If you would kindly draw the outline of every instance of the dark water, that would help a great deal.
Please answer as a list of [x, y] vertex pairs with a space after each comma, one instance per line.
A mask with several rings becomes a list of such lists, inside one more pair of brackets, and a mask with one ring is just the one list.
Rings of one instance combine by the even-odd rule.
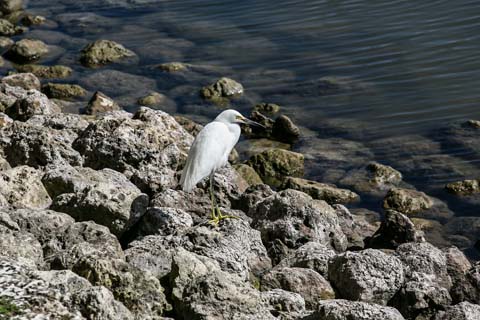
[[[311, 154], [307, 174], [310, 178], [336, 183], [351, 168], [373, 160], [392, 165], [403, 172], [407, 182], [447, 202], [457, 215], [480, 215], [477, 199], [462, 201], [443, 192], [444, 183], [460, 179], [480, 177], [480, 148], [473, 138], [473, 147], [463, 145], [445, 135], [443, 129], [454, 123], [480, 117], [480, 58], [480, 1], [305, 1], [299, 0], [255, 1], [209, 0], [166, 1], [104, 0], [97, 1], [39, 0], [30, 2], [30, 11], [45, 15], [53, 22], [29, 33], [57, 47], [59, 52], [43, 62], [67, 64], [74, 67], [76, 74], [69, 82], [78, 82], [91, 91], [97, 89], [105, 91], [131, 110], [135, 108], [135, 99], [150, 90], [162, 92], [174, 101], [167, 111], [191, 115], [204, 122], [219, 112], [220, 108], [207, 104], [198, 98], [198, 88], [223, 75], [239, 80], [247, 88], [243, 99], [232, 102], [232, 106], [247, 114], [253, 104], [263, 101], [279, 103], [313, 141], [295, 146], [297, 150]], [[131, 79], [132, 85], [116, 86], [114, 81], [83, 80], [98, 71], [87, 69], [78, 64], [78, 52], [88, 41], [104, 38], [118, 41], [138, 54], [138, 59], [129, 63], [103, 67], [154, 79], [153, 84], [142, 78]], [[184, 77], [165, 74], [154, 68], [157, 63], [180, 61], [208, 67]], [[320, 150], [331, 150], [334, 154], [326, 156]]]

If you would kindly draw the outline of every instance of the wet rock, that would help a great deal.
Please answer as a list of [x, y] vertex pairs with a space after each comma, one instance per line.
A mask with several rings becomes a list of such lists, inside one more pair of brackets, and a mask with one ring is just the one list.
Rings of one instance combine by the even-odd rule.
[[399, 212], [392, 210], [386, 210], [385, 214], [385, 218], [380, 227], [372, 237], [367, 240], [368, 246], [375, 248], [382, 248], [395, 249], [401, 244], [409, 242], [424, 242], [423, 232], [418, 231], [412, 221], [405, 215]]
[[447, 128], [440, 130], [442, 144], [447, 148], [455, 147], [454, 148], [459, 151], [457, 152], [467, 159], [477, 159], [480, 152], [480, 145], [478, 141], [480, 131], [477, 125], [479, 121], [473, 120], [469, 120], [462, 123], [458, 123], [451, 126]]
[[9, 14], [13, 12], [21, 10], [23, 7], [23, 0], [3, 0], [1, 1], [0, 2], [0, 11], [4, 14]]
[[146, 108], [142, 108], [131, 118], [127, 117], [107, 116], [91, 124], [78, 138], [73, 145], [83, 156], [85, 160], [85, 165], [95, 169], [110, 168], [121, 172], [125, 172], [132, 177], [132, 181], [144, 191], [153, 193], [177, 185], [176, 171], [181, 168], [187, 156], [187, 151], [193, 140], [192, 136], [185, 131], [170, 115], [160, 111], [156, 111]]
[[[9, 37], [22, 33], [22, 29], [16, 26], [7, 20], [3, 19], [0, 19], [0, 35]], [[1, 6], [1, 2], [0, 5]]]
[[17, 208], [46, 208], [51, 204], [51, 200], [41, 182], [42, 173], [28, 166], [19, 166], [0, 173], [0, 180], [2, 187], [0, 190], [0, 194], [4, 196], [10, 206]]
[[468, 301], [473, 303], [480, 304], [480, 263], [476, 262], [470, 269], [455, 282], [452, 288], [451, 293], [453, 300], [457, 302]]
[[120, 107], [115, 101], [99, 91], [96, 91], [88, 103], [84, 111], [85, 114], [94, 115], [103, 113], [111, 111], [120, 110]]
[[253, 219], [252, 226], [261, 232], [263, 242], [274, 256], [274, 260], [279, 261], [285, 257], [275, 255], [272, 251], [276, 242], [279, 241], [289, 248], [295, 249], [310, 241], [316, 241], [340, 251], [345, 250], [347, 245], [346, 238], [341, 229], [338, 218], [334, 209], [325, 202], [320, 200], [314, 200], [309, 196], [301, 192], [293, 190], [285, 190], [267, 197], [254, 204], [247, 214]]
[[295, 177], [302, 176], [304, 171], [304, 157], [302, 154], [280, 149], [269, 149], [259, 154], [252, 156], [247, 163], [249, 165], [255, 170], [266, 183], [276, 186], [280, 186], [287, 176], [291, 176]]
[[0, 48], [4, 49], [9, 47], [15, 43], [13, 40], [7, 37], [4, 37], [0, 36]]
[[247, 139], [239, 142], [236, 146], [242, 158], [249, 158], [257, 154], [261, 153], [270, 149], [280, 149], [289, 150], [291, 149], [290, 145], [280, 142], [272, 140], [262, 138], [260, 139]]
[[331, 258], [335, 255], [335, 251], [322, 244], [315, 242], [308, 242], [288, 255], [288, 256], [279, 262], [275, 268], [290, 267], [306, 268], [311, 269], [317, 272], [324, 277], [328, 277], [328, 263]]
[[425, 193], [414, 190], [396, 188], [392, 188], [387, 194], [384, 200], [383, 207], [386, 209], [392, 209], [401, 212], [405, 214], [410, 214], [415, 213], [422, 210], [429, 209], [433, 206], [433, 202], [431, 198], [426, 195]]
[[301, 295], [297, 293], [287, 291], [280, 289], [274, 289], [262, 293], [262, 296], [268, 303], [272, 308], [271, 312], [274, 316], [279, 317], [282, 319], [298, 319], [305, 311], [305, 302]]
[[131, 94], [137, 97], [140, 95], [145, 94], [156, 88], [156, 81], [153, 79], [145, 77], [114, 70], [101, 70], [88, 75], [79, 80], [81, 86], [87, 89], [94, 91], [99, 90], [108, 95], [116, 96], [120, 92], [126, 95]]
[[462, 181], [461, 181], [449, 183], [445, 186], [446, 190], [452, 193], [459, 195], [468, 195], [480, 192], [480, 185], [479, 180], [464, 180]]
[[38, 15], [27, 14], [21, 18], [21, 22], [23, 25], [28, 27], [38, 25], [44, 24], [46, 22], [46, 18], [42, 16]]
[[338, 204], [332, 205], [339, 220], [340, 227], [347, 238], [348, 242], [348, 248], [351, 250], [357, 250], [365, 248], [365, 240], [373, 235], [376, 230], [376, 228], [369, 223], [366, 219], [359, 216], [355, 216], [351, 214], [349, 210], [343, 204]]
[[237, 171], [249, 185], [252, 185], [263, 184], [263, 182], [259, 175], [256, 172], [251, 166], [244, 164], [238, 164], [233, 167], [237, 170]]
[[307, 308], [311, 309], [315, 308], [319, 300], [333, 299], [336, 296], [328, 281], [315, 271], [304, 268], [292, 268], [286, 267], [284, 268], [276, 268], [263, 276], [261, 283], [262, 290], [282, 289], [300, 294], [304, 299]]
[[10, 140], [4, 150], [6, 157], [10, 164], [14, 166], [21, 165], [28, 165], [36, 168], [46, 166], [50, 164], [57, 165], [63, 165], [67, 164], [76, 165], [81, 165], [83, 161], [79, 153], [71, 147], [73, 141], [77, 136], [72, 130], [57, 130], [41, 125], [37, 125], [29, 123], [15, 122], [11, 127], [11, 133]]
[[150, 207], [141, 218], [135, 230], [135, 234], [143, 236], [155, 234], [156, 235], [161, 235], [166, 236], [172, 234], [176, 234], [184, 231], [193, 225], [192, 217], [187, 213], [180, 209], [164, 207]]
[[169, 310], [171, 307], [167, 302], [161, 286], [159, 280], [147, 272], [143, 272], [123, 261], [119, 259], [113, 260], [103, 260], [93, 259], [86, 257], [75, 264], [73, 271], [87, 279], [92, 285], [99, 286], [104, 286], [112, 291], [114, 297], [120, 301], [134, 314], [136, 318], [159, 318], [165, 310]]
[[38, 60], [49, 52], [47, 45], [43, 42], [39, 40], [27, 39], [22, 39], [15, 43], [10, 48], [7, 52], [7, 57], [17, 62], [23, 63]]
[[285, 115], [280, 115], [275, 121], [272, 128], [272, 136], [277, 140], [282, 141], [288, 143], [293, 143], [298, 140], [300, 134], [300, 130], [293, 122], [290, 118]]
[[12, 100], [13, 104], [7, 109], [6, 108], [6, 113], [15, 120], [25, 121], [35, 115], [46, 115], [61, 112], [58, 106], [47, 98], [46, 96], [38, 91], [34, 90], [29, 90], [21, 93], [23, 94], [17, 97]]
[[288, 189], [293, 189], [301, 191], [308, 194], [314, 199], [325, 200], [328, 204], [343, 203], [348, 203], [353, 202], [359, 200], [359, 196], [355, 193], [349, 190], [345, 189], [338, 188], [334, 185], [321, 183], [314, 181], [304, 179], [300, 178], [288, 177], [285, 181], [281, 188]]
[[316, 320], [320, 319], [337, 320], [342, 320], [346, 319], [353, 320], [404, 320], [403, 316], [394, 308], [364, 302], [336, 299], [332, 300], [320, 301], [317, 310], [302, 319], [305, 320]]
[[262, 297], [261, 293], [235, 276], [220, 270], [216, 264], [209, 259], [180, 249], [173, 258], [172, 271], [169, 276], [172, 287], [172, 298], [176, 315], [185, 319], [194, 318], [203, 318], [248, 319], [275, 319], [269, 312], [269, 307]]
[[280, 106], [276, 104], [272, 103], [262, 103], [255, 105], [253, 109], [253, 112], [258, 112], [266, 116], [272, 116], [276, 114], [280, 111]]
[[439, 310], [443, 310], [451, 304], [451, 298], [448, 290], [437, 283], [434, 276], [414, 272], [410, 278], [390, 302], [390, 305], [396, 307], [407, 319], [432, 319]]
[[79, 85], [71, 84], [49, 83], [42, 85], [42, 92], [46, 94], [49, 98], [62, 99], [68, 99], [77, 97], [81, 97], [86, 95], [86, 90]]
[[113, 234], [120, 236], [141, 218], [145, 212], [148, 205], [148, 196], [144, 194], [123, 175], [116, 171], [109, 169], [104, 169], [97, 171], [88, 168], [74, 167], [64, 167], [48, 170], [42, 181], [53, 199], [52, 208], [57, 211], [68, 213], [78, 221], [92, 220], [109, 228]]
[[465, 236], [473, 242], [477, 241], [480, 237], [480, 217], [455, 217], [445, 224], [445, 229], [448, 234], [459, 235]]
[[329, 279], [336, 291], [340, 296], [348, 299], [376, 303], [386, 305], [387, 303], [401, 287], [405, 279], [404, 267], [401, 261], [394, 256], [386, 254], [379, 250], [371, 249], [367, 249], [359, 252], [347, 252], [334, 257], [329, 264]]
[[138, 104], [156, 109], [162, 110], [168, 113], [172, 114], [176, 112], [176, 103], [165, 95], [157, 92], [150, 92], [149, 94], [143, 97], [138, 100]]
[[0, 248], [3, 257], [7, 257], [20, 263], [32, 268], [43, 268], [44, 264], [42, 248], [40, 244], [32, 234], [15, 230], [12, 230], [0, 224]]
[[444, 312], [438, 314], [435, 320], [474, 320], [478, 319], [478, 315], [480, 314], [480, 305], [467, 302], [462, 302], [456, 305], [451, 306]]
[[163, 71], [173, 73], [171, 72], [176, 72], [183, 71], [187, 70], [188, 66], [189, 65], [179, 62], [171, 62], [167, 63], [159, 64], [157, 68]]
[[82, 50], [80, 59], [82, 63], [88, 66], [96, 66], [103, 65], [120, 60], [124, 58], [135, 56], [136, 55], [132, 51], [127, 49], [122, 45], [113, 41], [107, 40], [98, 40], [94, 42], [89, 44]]
[[41, 86], [39, 79], [33, 74], [31, 73], [18, 73], [20, 74], [15, 74], [8, 76], [2, 78], [1, 82], [9, 85], [15, 87], [20, 87], [26, 90], [33, 89], [40, 90]]
[[409, 242], [401, 245], [396, 249], [395, 254], [408, 268], [408, 273], [416, 272], [434, 276], [435, 283], [449, 290], [452, 284], [447, 269], [447, 260], [445, 255], [441, 250], [426, 242], [418, 243]]
[[31, 64], [27, 64], [25, 65], [17, 65], [15, 68], [20, 72], [31, 73], [38, 77], [48, 79], [57, 79], [66, 78], [70, 76], [74, 71], [69, 67], [61, 65], [57, 65], [51, 66]]
[[213, 84], [209, 86], [202, 88], [201, 92], [201, 96], [207, 99], [214, 100], [224, 98], [229, 98], [238, 96], [243, 94], [244, 90], [243, 86], [239, 83], [231, 79], [225, 77], [220, 79]]

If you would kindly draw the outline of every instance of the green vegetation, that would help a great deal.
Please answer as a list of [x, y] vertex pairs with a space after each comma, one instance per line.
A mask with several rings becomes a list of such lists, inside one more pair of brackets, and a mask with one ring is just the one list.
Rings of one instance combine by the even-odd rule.
[[2, 297], [0, 297], [0, 320], [7, 319], [8, 319], [12, 316], [20, 314], [20, 308], [11, 302], [8, 298]]

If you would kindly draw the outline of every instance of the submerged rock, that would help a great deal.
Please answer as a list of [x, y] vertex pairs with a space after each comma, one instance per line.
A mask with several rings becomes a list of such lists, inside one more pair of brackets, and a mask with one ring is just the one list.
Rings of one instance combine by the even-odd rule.
[[62, 99], [68, 99], [77, 97], [81, 97], [86, 95], [86, 90], [79, 85], [71, 84], [49, 83], [47, 83], [42, 86], [42, 90], [49, 98]]
[[17, 42], [11, 46], [7, 53], [8, 58], [18, 62], [24, 63], [27, 62], [38, 60], [49, 52], [48, 46], [43, 42], [39, 40], [27, 39], [22, 39]]
[[93, 66], [104, 65], [113, 62], [115, 62], [123, 58], [135, 56], [136, 55], [132, 51], [127, 49], [122, 45], [113, 41], [107, 40], [98, 40], [89, 44], [82, 50], [80, 59], [82, 63], [88, 66]]
[[419, 211], [429, 209], [433, 206], [433, 202], [431, 198], [426, 195], [425, 193], [414, 190], [396, 188], [392, 188], [387, 194], [384, 200], [383, 207], [386, 209], [392, 209], [401, 212], [405, 214], [410, 214], [415, 213]]
[[293, 143], [298, 140], [300, 134], [300, 130], [293, 122], [290, 118], [285, 115], [281, 115], [275, 119], [272, 129], [272, 136], [277, 140], [288, 143]]
[[38, 77], [48, 79], [57, 79], [65, 78], [69, 77], [74, 71], [69, 67], [61, 65], [57, 65], [51, 66], [31, 64], [25, 65], [18, 65], [14, 67], [20, 72], [24, 72], [31, 73]]
[[184, 71], [188, 69], [188, 65], [180, 62], [171, 62], [167, 63], [164, 63], [157, 66], [157, 68], [163, 71], [173, 73], [171, 72], [175, 72]]

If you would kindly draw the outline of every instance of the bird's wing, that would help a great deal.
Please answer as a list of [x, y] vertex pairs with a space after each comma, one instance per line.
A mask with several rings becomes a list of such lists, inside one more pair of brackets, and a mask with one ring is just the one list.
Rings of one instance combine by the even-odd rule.
[[225, 153], [230, 151], [230, 146], [231, 134], [225, 124], [218, 122], [211, 122], [204, 127], [197, 135], [190, 149], [185, 166], [183, 170], [180, 182], [183, 190], [188, 192], [192, 190], [198, 182], [209, 175], [212, 171], [217, 169], [223, 165], [223, 161], [225, 157]]

